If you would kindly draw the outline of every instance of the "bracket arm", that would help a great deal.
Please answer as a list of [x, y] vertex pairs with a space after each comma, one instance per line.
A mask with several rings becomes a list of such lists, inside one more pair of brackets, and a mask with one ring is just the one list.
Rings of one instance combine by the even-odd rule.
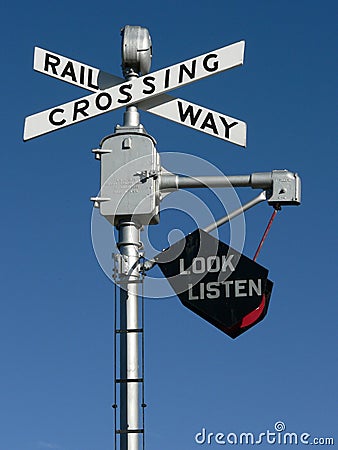
[[182, 188], [217, 188], [240, 187], [249, 187], [256, 189], [271, 190], [271, 195], [268, 200], [270, 205], [280, 204], [287, 205], [299, 205], [301, 201], [301, 183], [300, 178], [297, 173], [294, 173], [287, 170], [274, 170], [270, 172], [259, 172], [246, 175], [212, 176], [202, 176], [192, 177], [166, 173], [160, 174], [160, 190], [164, 193], [169, 193]]
[[266, 200], [267, 200], [267, 192], [263, 191], [256, 197], [240, 207], [229, 214], [212, 223], [203, 229], [204, 231], [209, 233], [217, 228], [233, 219], [235, 217], [241, 214], [245, 211], [249, 209]]
[[213, 188], [236, 187], [248, 187], [264, 189], [271, 188], [272, 184], [272, 172], [267, 172], [265, 173], [254, 173], [250, 175], [210, 176], [196, 176], [198, 177], [181, 176], [173, 174], [162, 174], [160, 180], [160, 190], [175, 190], [183, 188], [197, 188], [208, 187]]

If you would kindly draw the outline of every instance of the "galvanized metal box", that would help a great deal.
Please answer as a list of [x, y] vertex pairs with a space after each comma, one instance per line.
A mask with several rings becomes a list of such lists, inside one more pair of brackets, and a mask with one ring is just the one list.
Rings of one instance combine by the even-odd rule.
[[100, 213], [104, 216], [114, 225], [118, 225], [120, 219], [128, 217], [133, 221], [141, 225], [156, 224], [159, 220], [159, 200], [158, 177], [160, 164], [154, 141], [149, 135], [141, 133], [117, 133], [104, 139], [101, 144], [101, 148], [97, 151], [101, 157], [101, 190]]

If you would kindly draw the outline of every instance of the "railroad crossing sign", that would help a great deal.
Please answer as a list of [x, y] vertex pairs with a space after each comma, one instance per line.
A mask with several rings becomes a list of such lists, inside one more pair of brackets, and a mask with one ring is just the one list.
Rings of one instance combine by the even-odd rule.
[[[226, 177], [222, 176], [185, 177], [165, 171], [160, 164], [160, 156], [156, 149], [154, 138], [147, 134], [139, 121], [138, 107], [144, 110], [241, 146], [246, 146], [246, 124], [241, 121], [169, 95], [166, 92], [243, 64], [244, 40], [149, 74], [152, 49], [150, 35], [146, 29], [138, 26], [127, 26], [123, 29], [122, 64], [125, 80], [92, 67], [37, 47], [34, 56], [34, 70], [90, 90], [92, 94], [25, 118], [24, 141], [126, 106], [123, 126], [117, 126], [114, 133], [101, 140], [100, 147], [93, 150], [97, 159], [101, 160], [101, 193], [92, 199], [104, 217], [118, 229], [118, 254], [114, 256], [114, 279], [119, 285], [119, 321], [115, 320], [114, 364], [116, 369], [116, 349], [117, 335], [120, 343], [120, 363], [114, 373], [115, 449], [118, 437], [121, 450], [139, 449], [140, 437], [144, 432], [144, 420], [140, 421], [140, 407], [144, 408], [143, 395], [143, 364], [140, 364], [139, 349], [143, 349], [143, 317], [139, 320], [139, 286], [143, 281], [143, 274], [154, 266], [153, 261], [142, 260], [141, 227], [159, 223], [161, 197], [180, 188], [245, 186], [265, 190], [259, 196], [211, 225], [215, 228], [262, 201], [267, 199], [273, 205], [295, 205], [300, 203], [300, 181], [298, 176], [286, 170]], [[268, 279], [268, 270], [201, 230], [197, 230], [161, 253], [155, 260], [180, 299], [182, 304], [233, 338], [238, 336], [264, 318], [267, 312], [273, 283]], [[120, 406], [115, 397], [119, 390]]]
[[268, 270], [202, 230], [198, 229], [183, 239], [177, 242], [158, 255], [155, 260], [178, 296], [182, 304], [234, 339], [263, 319], [267, 312], [273, 283], [268, 279]]
[[27, 117], [25, 121], [24, 134], [25, 141], [74, 124], [119, 108], [137, 103], [140, 108], [151, 113], [244, 147], [246, 146], [246, 123], [239, 120], [172, 96], [165, 94], [166, 92], [243, 64], [245, 41], [240, 41], [233, 44], [129, 81], [87, 65], [46, 50], [36, 46], [34, 56], [34, 70], [95, 92], [95, 93]]

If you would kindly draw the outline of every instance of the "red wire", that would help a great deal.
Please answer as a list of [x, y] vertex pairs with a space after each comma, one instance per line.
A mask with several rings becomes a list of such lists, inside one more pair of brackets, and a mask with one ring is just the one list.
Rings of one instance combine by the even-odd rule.
[[268, 234], [276, 215], [279, 208], [275, 208], [264, 233], [259, 245], [254, 256], [253, 261], [257, 261], [256, 260], [260, 252], [264, 242]]

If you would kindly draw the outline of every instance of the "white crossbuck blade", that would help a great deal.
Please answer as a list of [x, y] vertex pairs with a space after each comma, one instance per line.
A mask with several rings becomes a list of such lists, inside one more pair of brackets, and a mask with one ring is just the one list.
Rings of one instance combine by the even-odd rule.
[[242, 64], [243, 62], [245, 41], [241, 41], [231, 45], [166, 68], [131, 81], [126, 81], [121, 78], [102, 71], [98, 69], [37, 47], [34, 54], [34, 69], [40, 72], [87, 89], [96, 93], [27, 117], [25, 121], [24, 137], [25, 141], [33, 138], [122, 107], [137, 103], [141, 109], [244, 147], [246, 146], [246, 126], [245, 122], [162, 93]]

